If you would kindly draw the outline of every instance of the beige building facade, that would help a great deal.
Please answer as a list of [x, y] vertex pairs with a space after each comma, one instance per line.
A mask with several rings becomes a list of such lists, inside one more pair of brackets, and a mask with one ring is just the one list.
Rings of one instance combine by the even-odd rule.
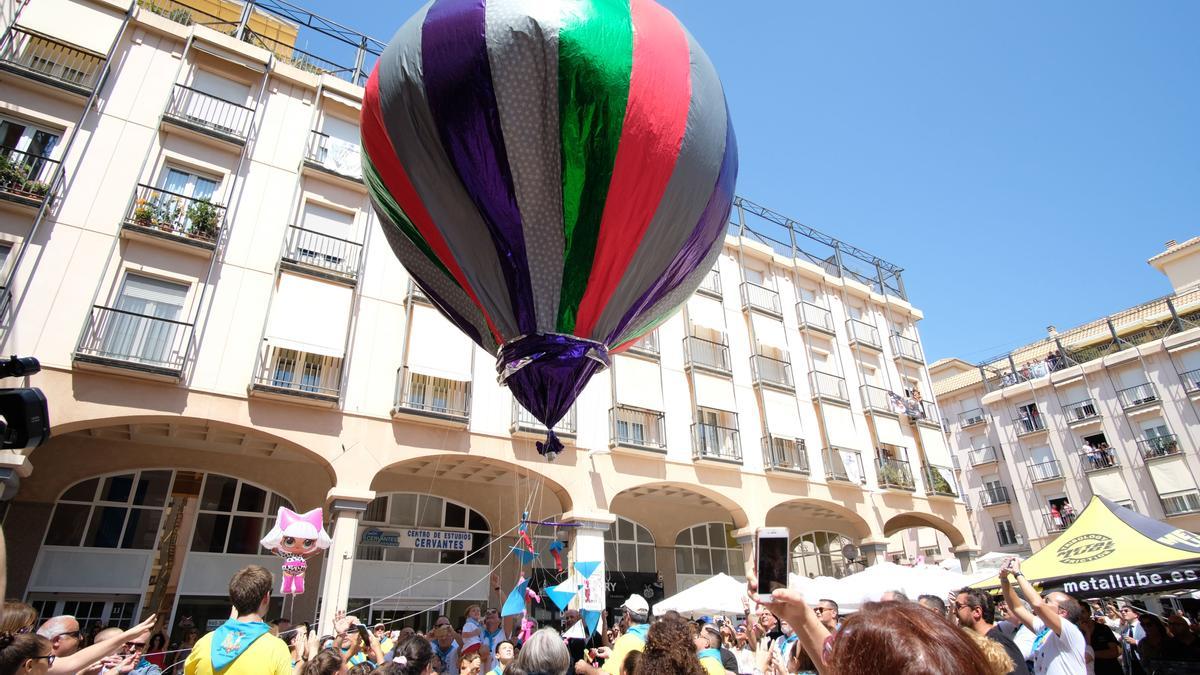
[[[203, 628], [225, 616], [229, 574], [246, 563], [280, 564], [257, 544], [281, 506], [324, 508], [333, 546], [309, 565], [309, 590], [286, 609], [297, 621], [349, 607], [368, 620], [426, 621], [430, 612], [459, 612], [470, 602], [500, 602], [488, 583], [491, 570], [513, 584], [519, 569], [510, 551], [524, 518], [570, 526], [529, 525], [539, 553], [534, 576], [553, 577], [548, 542], [564, 539], [568, 560], [603, 560], [609, 600], [637, 591], [660, 597], [720, 571], [743, 574], [753, 530], [763, 525], [790, 527], [799, 574], [841, 574], [882, 558], [971, 558], [976, 550], [915, 326], [923, 315], [906, 300], [899, 267], [740, 199], [720, 261], [686, 308], [595, 377], [559, 429], [569, 449], [549, 464], [533, 448], [544, 432], [496, 381], [493, 359], [456, 332], [415, 289], [381, 237], [360, 176], [357, 122], [363, 80], [382, 44], [312, 15], [299, 22], [269, 1], [245, 6], [237, 23], [205, 4], [151, 0], [38, 0], [3, 5], [7, 29], [0, 50], [0, 152], [7, 160], [0, 184], [0, 247], [4, 285], [3, 350], [40, 359], [43, 371], [28, 380], [48, 396], [54, 437], [38, 449], [0, 455], [22, 480], [3, 522], [9, 549], [9, 591], [47, 614], [72, 613], [87, 621], [124, 624], [146, 609], [168, 616], [174, 637], [189, 622]], [[463, 547], [447, 551], [413, 540], [409, 531], [451, 532]], [[327, 55], [294, 48], [323, 41], [334, 45]]]

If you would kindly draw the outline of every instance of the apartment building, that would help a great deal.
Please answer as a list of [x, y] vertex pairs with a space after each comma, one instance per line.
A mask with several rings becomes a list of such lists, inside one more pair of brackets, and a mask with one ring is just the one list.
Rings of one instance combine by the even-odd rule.
[[[40, 358], [44, 370], [29, 380], [49, 396], [54, 438], [33, 452], [3, 452], [0, 461], [22, 479], [4, 519], [9, 549], [9, 591], [48, 615], [67, 612], [88, 620], [127, 626], [140, 608], [163, 613], [175, 633], [183, 616], [202, 627], [227, 615], [226, 584], [231, 572], [248, 563], [279, 564], [257, 545], [279, 506], [324, 507], [334, 546], [309, 566], [310, 590], [288, 611], [301, 619], [347, 607], [369, 620], [425, 621], [430, 610], [457, 613], [469, 602], [489, 602], [489, 571], [516, 580], [517, 566], [509, 549], [523, 518], [570, 523], [572, 527], [530, 526], [539, 553], [533, 575], [542, 582], [556, 575], [547, 547], [556, 537], [566, 541], [569, 560], [600, 560], [611, 606], [633, 591], [660, 598], [717, 572], [742, 573], [755, 527], [785, 525], [793, 531], [797, 574], [841, 574], [884, 557], [955, 556], [966, 562], [976, 552], [915, 325], [923, 315], [907, 300], [898, 266], [740, 198], [720, 260], [685, 309], [622, 355], [589, 385], [558, 430], [569, 448], [550, 464], [533, 447], [545, 430], [496, 383], [493, 360], [445, 321], [412, 284], [382, 238], [362, 183], [357, 126], [363, 83], [383, 43], [280, 0], [241, 3], [162, 0], [37, 0], [4, 5], [5, 33], [0, 44], [0, 248], [3, 252], [3, 350]], [[407, 534], [414, 529], [452, 532], [460, 547], [449, 551]]]
[[976, 365], [957, 359], [941, 359], [930, 368], [956, 462], [961, 466], [967, 503], [984, 551], [1029, 552], [1043, 547], [1072, 523], [1071, 513], [1080, 511], [1094, 495], [1101, 495], [1137, 511], [1189, 530], [1200, 530], [1200, 491], [1197, 487], [1200, 380], [1200, 237], [1181, 243], [1173, 241], [1147, 262], [1166, 276], [1174, 289], [1171, 294], [1061, 332], [1050, 326], [1047, 337]]

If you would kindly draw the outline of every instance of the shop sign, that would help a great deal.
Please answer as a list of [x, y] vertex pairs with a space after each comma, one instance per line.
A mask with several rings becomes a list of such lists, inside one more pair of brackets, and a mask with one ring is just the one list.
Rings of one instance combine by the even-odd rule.
[[372, 528], [364, 531], [359, 544], [387, 548], [400, 548], [424, 550], [459, 551], [472, 551], [473, 533], [453, 530], [419, 529], [383, 530]]

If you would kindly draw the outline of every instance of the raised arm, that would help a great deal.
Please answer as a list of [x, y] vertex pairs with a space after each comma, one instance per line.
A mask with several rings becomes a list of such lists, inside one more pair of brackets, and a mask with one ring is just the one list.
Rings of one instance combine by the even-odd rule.
[[71, 655], [56, 659], [48, 671], [49, 675], [73, 675], [105, 657], [113, 654], [127, 641], [131, 638], [143, 634], [148, 635], [157, 620], [157, 616], [152, 616], [140, 624], [119, 634], [81, 650]]
[[1056, 636], [1062, 636], [1062, 617], [1059, 613], [1057, 608], [1045, 602], [1042, 597], [1025, 577], [1020, 568], [1020, 562], [1014, 558], [1011, 565], [1012, 575], [1016, 578], [1022, 593], [1029, 603], [1034, 613], [1041, 619], [1045, 626], [1054, 632]]
[[[826, 640], [830, 635], [829, 630], [822, 624], [817, 616], [808, 606], [801, 593], [791, 589], [776, 589], [771, 596], [771, 601], [762, 606], [792, 626], [806, 652], [810, 655], [819, 672], [823, 672], [823, 652]], [[757, 579], [753, 571], [748, 574], [748, 593], [751, 599], [756, 601]]]
[[1035, 623], [1033, 614], [1028, 611], [1014, 589], [1010, 578], [1012, 573], [1009, 567], [1011, 561], [1004, 564], [999, 573], [1002, 595], [1009, 608], [1010, 615], [1031, 630], [1034, 630]]

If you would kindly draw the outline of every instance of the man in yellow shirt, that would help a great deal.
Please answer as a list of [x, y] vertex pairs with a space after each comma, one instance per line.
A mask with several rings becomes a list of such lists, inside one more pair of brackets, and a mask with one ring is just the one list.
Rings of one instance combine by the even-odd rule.
[[622, 664], [629, 653], [635, 651], [644, 651], [646, 635], [648, 629], [649, 607], [647, 602], [641, 595], [633, 594], [620, 606], [624, 610], [621, 622], [623, 633], [614, 643], [609, 657], [605, 662], [602, 670], [610, 675], [620, 675]]
[[694, 640], [698, 653], [699, 662], [708, 675], [725, 675], [727, 671], [723, 665], [720, 650], [720, 637], [718, 631], [706, 625]]
[[229, 588], [229, 597], [237, 614], [214, 631], [205, 635], [195, 644], [185, 663], [185, 675], [289, 675], [293, 671], [288, 647], [281, 639], [269, 634], [270, 626], [261, 619], [268, 609], [273, 582], [272, 574], [262, 566], [252, 565], [240, 570], [232, 577]]

